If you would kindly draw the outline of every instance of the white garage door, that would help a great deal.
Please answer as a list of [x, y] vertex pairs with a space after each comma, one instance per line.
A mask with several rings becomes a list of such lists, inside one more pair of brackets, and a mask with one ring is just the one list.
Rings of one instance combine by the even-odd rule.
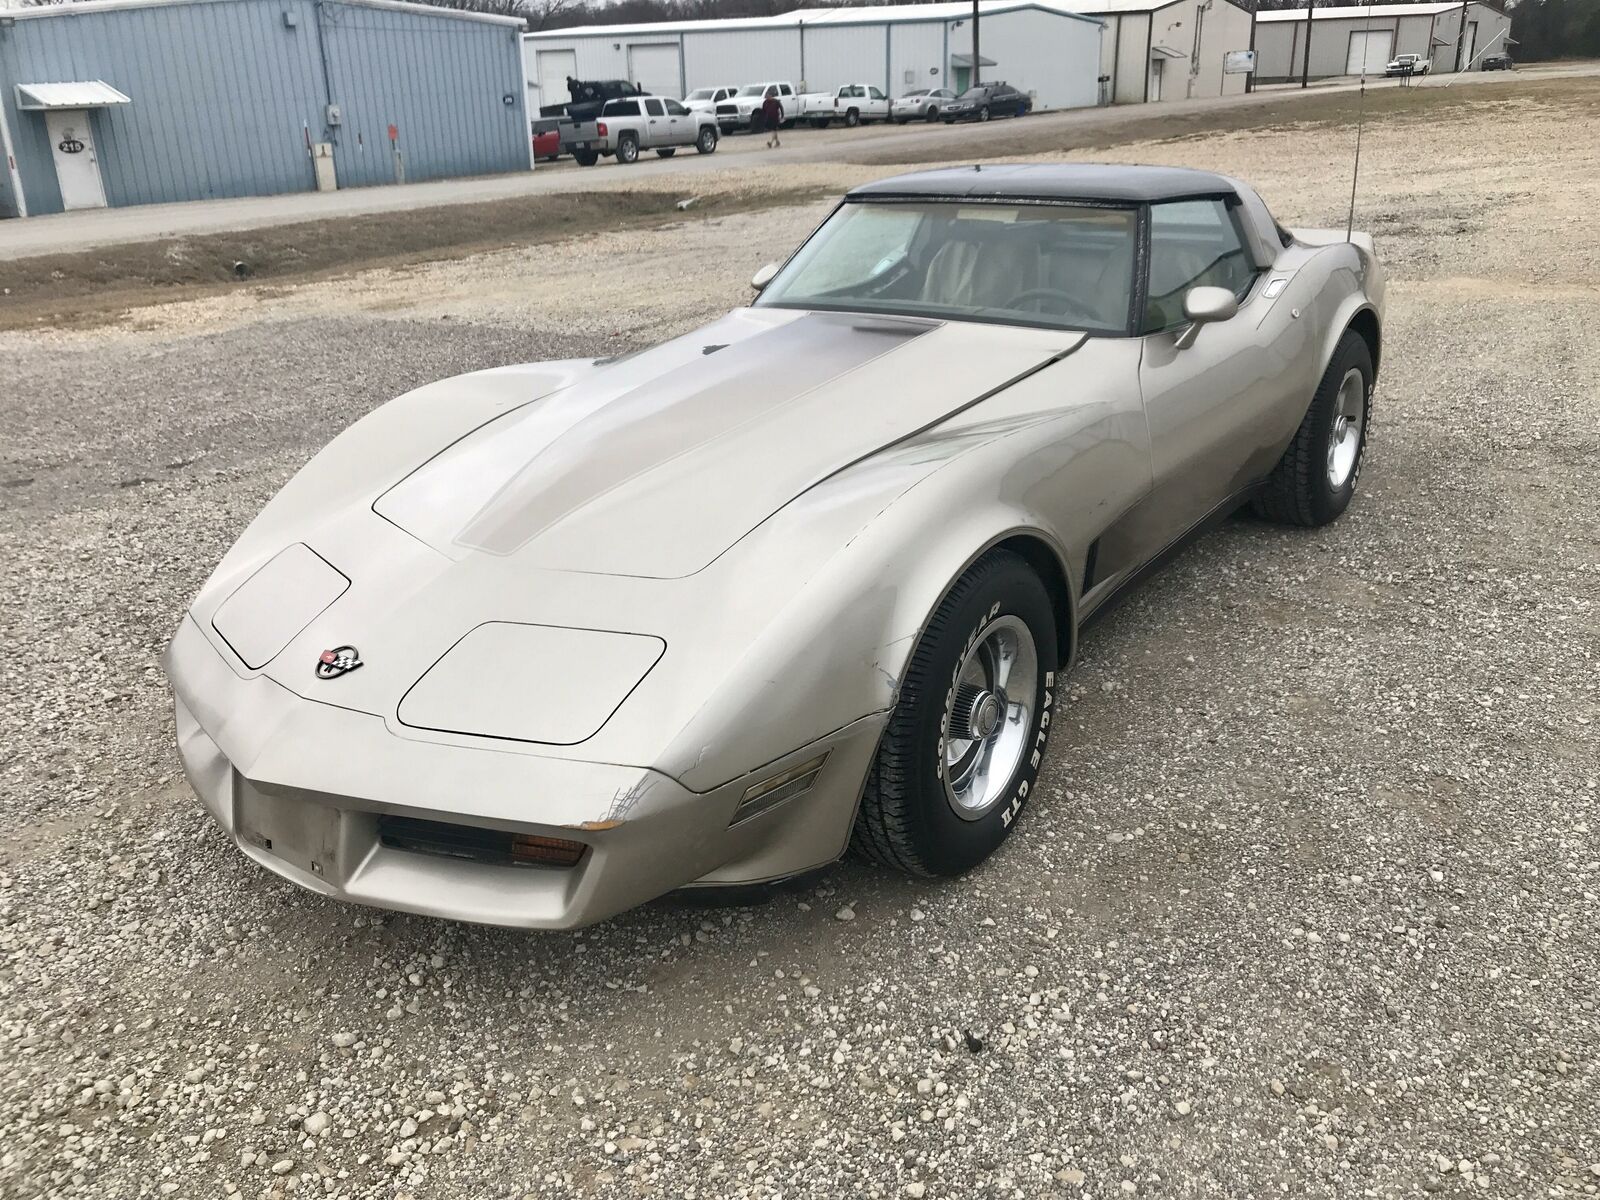
[[537, 52], [535, 70], [539, 90], [539, 105], [543, 107], [566, 103], [571, 99], [565, 80], [577, 74], [576, 52], [572, 50], [542, 50]]
[[676, 43], [666, 44], [637, 44], [628, 46], [629, 79], [639, 84], [646, 92], [658, 95], [679, 98], [681, 92], [680, 49]]
[[1381, 75], [1391, 58], [1394, 34], [1392, 30], [1354, 31], [1350, 36], [1346, 75]]

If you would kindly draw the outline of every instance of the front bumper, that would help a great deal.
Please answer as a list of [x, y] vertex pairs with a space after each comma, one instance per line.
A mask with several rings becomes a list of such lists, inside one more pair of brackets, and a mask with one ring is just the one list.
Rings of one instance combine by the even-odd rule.
[[[689, 884], [734, 885], [777, 879], [831, 862], [843, 853], [883, 716], [866, 718], [707, 793], [694, 793], [660, 772], [644, 768], [585, 762], [508, 749], [506, 743], [471, 745], [395, 733], [383, 718], [298, 697], [264, 675], [240, 675], [186, 615], [167, 653], [167, 670], [174, 687], [177, 737], [186, 774], [205, 807], [243, 853], [275, 874], [328, 897], [429, 916], [514, 927], [561, 929], [593, 923]], [[380, 838], [380, 821], [390, 815], [583, 842], [588, 848], [578, 865], [564, 869], [499, 865], [394, 848]], [[772, 810], [730, 826], [740, 802], [751, 785], [825, 752], [828, 757], [812, 789]]]

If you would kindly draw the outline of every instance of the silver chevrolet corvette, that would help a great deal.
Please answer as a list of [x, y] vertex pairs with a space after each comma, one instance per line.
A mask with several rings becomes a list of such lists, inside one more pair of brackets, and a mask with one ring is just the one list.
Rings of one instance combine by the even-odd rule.
[[1084, 624], [1176, 544], [1241, 506], [1284, 525], [1321, 526], [1345, 510], [1357, 482], [1381, 346], [1384, 279], [1366, 234], [1282, 228], [1249, 186], [1215, 174], [1168, 168], [1055, 165], [936, 169], [855, 189], [787, 261], [758, 272], [756, 301], [697, 331], [632, 355], [489, 370], [425, 386], [380, 408], [334, 439], [267, 505], [218, 567], [182, 621], [168, 653], [182, 760], [198, 797], [245, 854], [298, 885], [351, 901], [476, 922], [555, 929], [594, 922], [674, 889], [763, 884], [821, 867], [852, 848], [917, 876], [956, 875], [985, 859], [1018, 825], [1040, 772], [1058, 689]]

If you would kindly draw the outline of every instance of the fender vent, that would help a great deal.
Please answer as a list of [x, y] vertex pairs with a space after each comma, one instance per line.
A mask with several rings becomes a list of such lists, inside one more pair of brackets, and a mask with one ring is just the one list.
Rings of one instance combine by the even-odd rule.
[[1098, 555], [1100, 539], [1096, 538], [1091, 544], [1087, 552], [1080, 595], [1086, 594], [1098, 581], [1097, 575]]

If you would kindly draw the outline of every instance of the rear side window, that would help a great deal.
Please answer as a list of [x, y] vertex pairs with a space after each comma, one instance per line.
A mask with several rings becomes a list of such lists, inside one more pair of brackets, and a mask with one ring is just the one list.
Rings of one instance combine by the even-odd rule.
[[1223, 287], [1242, 299], [1257, 274], [1245, 251], [1232, 211], [1222, 200], [1191, 200], [1151, 205], [1150, 214], [1150, 258], [1148, 299], [1144, 328], [1147, 333], [1184, 323], [1183, 298], [1195, 286]]
[[655, 116], [662, 116], [664, 111], [661, 100], [651, 99], [645, 101], [645, 108], [648, 115]]
[[640, 116], [639, 102], [631, 100], [616, 100], [607, 103], [604, 108], [603, 115], [612, 116]]

